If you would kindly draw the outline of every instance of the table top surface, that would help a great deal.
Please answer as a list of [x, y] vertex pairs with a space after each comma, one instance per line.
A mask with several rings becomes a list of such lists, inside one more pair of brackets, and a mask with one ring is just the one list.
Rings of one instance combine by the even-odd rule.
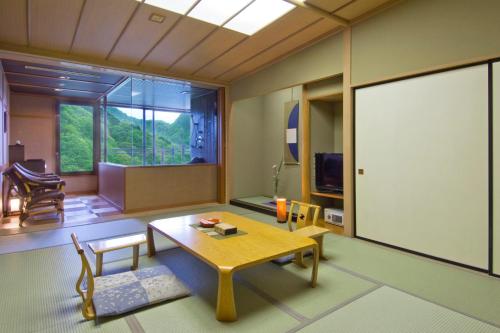
[[[150, 227], [175, 242], [183, 248], [208, 263], [218, 268], [233, 270], [250, 266], [311, 247], [315, 245], [315, 241], [310, 238], [283, 230], [268, 224], [256, 221], [246, 217], [227, 212], [210, 212], [201, 214], [176, 217], [158, 220], [149, 223]], [[218, 218], [223, 222], [236, 226], [240, 230], [247, 233], [243, 235], [230, 237], [226, 239], [217, 239], [190, 226], [198, 223], [201, 218]]]
[[87, 243], [89, 247], [95, 254], [100, 253], [121, 249], [141, 244], [146, 243], [146, 236], [143, 234], [137, 234], [137, 235], [115, 238], [113, 239], [101, 240]]

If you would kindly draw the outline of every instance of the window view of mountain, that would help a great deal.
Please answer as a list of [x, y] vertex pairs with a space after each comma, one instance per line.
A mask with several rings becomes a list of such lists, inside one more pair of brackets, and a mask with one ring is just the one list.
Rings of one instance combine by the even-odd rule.
[[79, 171], [88, 172], [93, 170], [93, 108], [89, 106], [82, 106], [76, 105], [60, 104], [60, 144], [61, 172], [75, 172]]
[[[162, 164], [183, 164], [191, 161], [189, 145], [191, 120], [189, 114], [180, 114], [176, 120], [171, 124], [161, 120], [155, 119], [156, 152], [154, 161], [153, 159], [153, 140], [152, 111], [147, 109], [146, 113], [145, 154], [146, 152], [145, 165]], [[142, 109], [132, 110], [137, 112], [134, 116], [130, 116], [115, 107], [107, 107], [108, 139], [107, 150], [108, 158], [108, 162], [126, 165], [143, 165], [143, 132]], [[157, 114], [164, 111], [156, 111]]]
[[[93, 167], [93, 108], [88, 106], [61, 104], [60, 109], [60, 136], [61, 172], [92, 171]], [[146, 146], [146, 157], [144, 161], [146, 165], [161, 164], [184, 164], [191, 160], [189, 143], [190, 137], [191, 120], [189, 114], [181, 114], [171, 123], [157, 119], [155, 121], [155, 134], [156, 151], [155, 158], [153, 158], [153, 140], [152, 111], [146, 111], [146, 126], [145, 130]], [[138, 111], [137, 117], [131, 116], [114, 107], [107, 107], [108, 127], [107, 148], [108, 162], [126, 165], [143, 165], [143, 132], [142, 109]]]

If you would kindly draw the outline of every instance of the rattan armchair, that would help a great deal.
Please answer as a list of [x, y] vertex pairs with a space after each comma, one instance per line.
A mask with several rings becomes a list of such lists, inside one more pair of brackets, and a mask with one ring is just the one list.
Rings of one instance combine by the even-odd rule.
[[33, 216], [52, 212], [56, 212], [64, 221], [64, 199], [65, 195], [63, 191], [65, 182], [61, 180], [47, 179], [32, 176], [20, 170], [15, 166], [11, 166], [2, 174], [8, 178], [12, 185], [9, 194], [12, 190], [17, 193], [21, 200], [20, 209], [21, 212], [19, 226], [21, 226], [24, 221]]

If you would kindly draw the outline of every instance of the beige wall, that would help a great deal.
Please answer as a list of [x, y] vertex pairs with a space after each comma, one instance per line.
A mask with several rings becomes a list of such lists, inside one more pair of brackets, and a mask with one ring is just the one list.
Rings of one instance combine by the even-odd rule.
[[301, 51], [250, 76], [237, 81], [231, 85], [230, 98], [233, 101], [241, 99], [263, 95], [267, 93], [285, 88], [299, 85], [306, 82], [315, 81], [342, 73], [343, 62], [342, 53], [342, 34], [335, 34]]
[[483, 0], [479, 1], [461, 0], [407, 0], [373, 17], [354, 26], [352, 30], [352, 83], [357, 84], [426, 69], [451, 63], [466, 61], [479, 57], [500, 56], [500, 39], [498, 35], [500, 28], [500, 0]]
[[129, 212], [168, 207], [183, 206], [194, 204], [212, 202], [217, 202], [217, 165], [204, 165], [161, 166], [153, 167], [130, 167], [126, 168], [125, 179], [125, 211]]
[[66, 193], [72, 193], [76, 194], [81, 193], [97, 193], [98, 189], [98, 175], [76, 175], [74, 176], [63, 176], [63, 179], [66, 181], [66, 185], [65, 189]]
[[[11, 100], [10, 129], [9, 134], [10, 140], [10, 144], [15, 144], [18, 139], [25, 147], [25, 159], [45, 159], [47, 167], [47, 172], [55, 172], [56, 168], [56, 108], [57, 102], [55, 98], [49, 96], [12, 93]], [[79, 176], [63, 177], [67, 183], [66, 192], [97, 192], [97, 177], [92, 175], [83, 175]]]
[[310, 101], [310, 125], [313, 130], [310, 134], [310, 144], [311, 158], [310, 162], [311, 178], [311, 189], [315, 191], [315, 163], [314, 159], [315, 153], [327, 152], [328, 153], [342, 153], [342, 101], [333, 102], [319, 101]]
[[125, 210], [125, 174], [126, 166], [113, 164], [109, 163], [99, 163], [98, 167], [99, 177], [99, 195], [114, 205], [118, 208], [123, 211]]
[[18, 139], [25, 147], [25, 159], [45, 159], [48, 172], [55, 172], [56, 168], [55, 154], [56, 150], [56, 141], [55, 137], [56, 129], [56, 117], [55, 113], [56, 107], [56, 102], [54, 98], [38, 95], [29, 95], [12, 93], [12, 105], [10, 134], [10, 144], [15, 144]]
[[[285, 89], [270, 93], [263, 96], [263, 120], [261, 133], [264, 141], [261, 154], [263, 162], [263, 168], [261, 177], [264, 181], [263, 186], [263, 194], [269, 196], [273, 196], [272, 166], [279, 163], [283, 155], [285, 143], [285, 136], [284, 107], [286, 103], [292, 100], [299, 100], [299, 130], [298, 128], [299, 143], [302, 137], [302, 109], [301, 99], [302, 95], [302, 86]], [[300, 164], [293, 165], [284, 165], [281, 171], [278, 191], [278, 195], [290, 199], [299, 200], [301, 195]], [[303, 162], [299, 153], [299, 163]]]
[[238, 198], [261, 195], [263, 191], [263, 182], [261, 170], [263, 169], [263, 163], [262, 152], [264, 145], [264, 139], [262, 134], [263, 114], [263, 101], [262, 97], [256, 97], [235, 102], [231, 108], [229, 130], [229, 150], [228, 163], [230, 164], [229, 185], [229, 198]]
[[[283, 155], [284, 143], [284, 105], [292, 99], [301, 101], [302, 86], [284, 89], [261, 96], [238, 101], [233, 103], [231, 111], [230, 136], [230, 156], [229, 161], [231, 165], [230, 186], [230, 198], [237, 198], [262, 195], [273, 196], [272, 166], [279, 163]], [[284, 165], [281, 171], [278, 195], [293, 199], [300, 199], [300, 165]], [[302, 118], [300, 115], [299, 126], [299, 141], [302, 135]], [[300, 110], [303, 105], [299, 104]]]
[[163, 208], [171, 207], [184, 206], [201, 203], [217, 202], [217, 165], [213, 164], [186, 165], [176, 166], [172, 165], [166, 166], [146, 166], [142, 167], [118, 165], [109, 163], [99, 163], [99, 195], [106, 199], [124, 212], [132, 212]]

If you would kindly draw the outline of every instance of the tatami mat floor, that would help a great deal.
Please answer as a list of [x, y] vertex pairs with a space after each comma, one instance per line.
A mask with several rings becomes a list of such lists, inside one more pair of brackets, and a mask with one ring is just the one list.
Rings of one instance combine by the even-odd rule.
[[[165, 263], [193, 292], [193, 296], [140, 310], [128, 315], [96, 322], [83, 320], [79, 307], [81, 301], [73, 288], [80, 269], [79, 259], [70, 243], [69, 232], [76, 231], [82, 241], [145, 231], [146, 223], [157, 218], [213, 210], [213, 206], [185, 212], [174, 212], [157, 215], [146, 215], [117, 221], [0, 237], [0, 253], [10, 253], [0, 255], [0, 300], [0, 332], [263, 332], [500, 332], [500, 280], [478, 273], [436, 262], [372, 244], [335, 235], [328, 235], [325, 240], [325, 252], [329, 259], [320, 263], [318, 288], [309, 288], [310, 269], [301, 269], [292, 264], [279, 266], [269, 263], [238, 272], [235, 277], [236, 304], [239, 320], [233, 323], [222, 323], [215, 320], [215, 311], [217, 276], [212, 268], [164, 239], [156, 238], [160, 252], [153, 258], [141, 256], [140, 267]], [[127, 270], [130, 265], [130, 251], [124, 250], [104, 255], [104, 274]], [[215, 209], [232, 211], [266, 223], [277, 225], [272, 217], [231, 206], [221, 205]]]

